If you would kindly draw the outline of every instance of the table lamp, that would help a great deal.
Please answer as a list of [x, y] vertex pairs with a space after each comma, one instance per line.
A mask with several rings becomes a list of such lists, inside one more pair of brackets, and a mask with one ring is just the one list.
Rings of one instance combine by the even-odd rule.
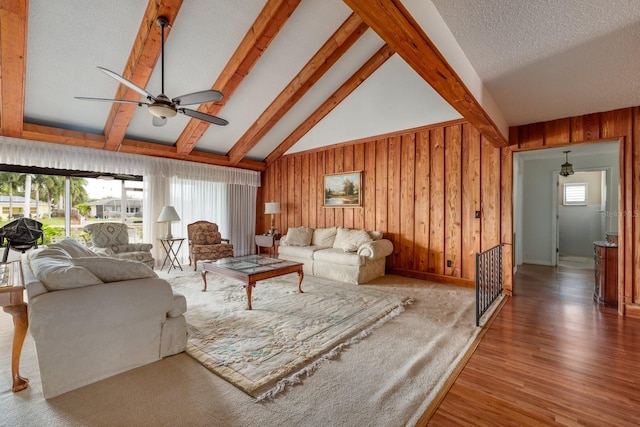
[[172, 239], [173, 237], [171, 233], [171, 222], [176, 221], [180, 221], [180, 217], [173, 206], [164, 206], [157, 220], [159, 222], [167, 222], [167, 232], [166, 239]]
[[274, 215], [279, 213], [281, 212], [280, 207], [280, 203], [278, 202], [268, 202], [266, 203], [265, 204], [265, 214], [271, 214], [271, 218], [269, 234], [273, 236], [275, 233], [275, 219]]

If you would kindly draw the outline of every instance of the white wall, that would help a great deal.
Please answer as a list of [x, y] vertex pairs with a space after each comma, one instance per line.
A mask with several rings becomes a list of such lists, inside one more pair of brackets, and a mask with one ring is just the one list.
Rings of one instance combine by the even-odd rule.
[[[555, 252], [557, 233], [553, 219], [558, 210], [556, 194], [559, 168], [566, 158], [561, 149], [547, 149], [528, 152], [515, 153], [514, 158], [514, 219], [516, 262], [547, 265], [555, 265]], [[608, 181], [606, 198], [608, 215], [605, 224], [606, 231], [617, 231], [618, 189], [619, 170], [618, 163], [618, 142], [572, 146], [569, 158], [575, 171], [600, 170], [607, 170]]]
[[[559, 177], [558, 200], [562, 203], [558, 206], [559, 250], [559, 255], [587, 257], [593, 256], [593, 240], [604, 240], [606, 230], [602, 206], [603, 196], [602, 175], [606, 176], [609, 171], [590, 171], [588, 172], [577, 172], [567, 177]], [[587, 205], [563, 205], [563, 189], [565, 183], [587, 183]]]

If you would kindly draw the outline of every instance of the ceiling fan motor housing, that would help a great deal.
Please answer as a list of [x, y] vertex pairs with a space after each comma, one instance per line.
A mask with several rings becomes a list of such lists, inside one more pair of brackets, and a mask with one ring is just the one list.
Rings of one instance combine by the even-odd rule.
[[153, 115], [160, 118], [171, 118], [177, 115], [177, 111], [170, 100], [163, 94], [161, 94], [155, 98], [155, 103], [148, 105], [148, 111]]

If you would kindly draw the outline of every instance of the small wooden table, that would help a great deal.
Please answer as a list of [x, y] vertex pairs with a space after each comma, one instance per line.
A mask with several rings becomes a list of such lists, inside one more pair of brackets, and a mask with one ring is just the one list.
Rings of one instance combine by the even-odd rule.
[[[160, 270], [162, 271], [166, 263], [168, 265], [168, 269], [167, 273], [169, 273], [172, 268], [179, 268], [182, 272], [182, 268], [178, 260], [179, 252], [185, 238], [158, 238], [166, 254], [164, 261]], [[177, 242], [177, 247], [173, 248], [176, 244]]]
[[28, 379], [21, 377], [19, 373], [19, 365], [22, 348], [28, 327], [27, 306], [23, 299], [24, 283], [20, 261], [0, 262], [0, 304], [4, 311], [12, 315], [14, 324], [14, 335], [12, 347], [12, 376], [13, 382], [12, 391], [17, 392], [28, 388], [29, 383]]
[[247, 309], [252, 310], [251, 298], [252, 290], [256, 285], [257, 281], [292, 273], [297, 273], [299, 277], [298, 292], [303, 293], [301, 286], [304, 275], [303, 270], [303, 264], [299, 263], [254, 255], [249, 256], [226, 258], [215, 261], [206, 261], [201, 263], [203, 270], [201, 272], [204, 284], [203, 292], [207, 291], [207, 286], [206, 273], [212, 272], [236, 279], [242, 282], [246, 291], [248, 304]]
[[264, 247], [268, 249], [270, 256], [277, 257], [277, 248], [279, 245], [280, 239], [279, 235], [255, 235], [255, 243], [257, 251], [256, 251], [259, 256], [260, 252], [260, 248]]

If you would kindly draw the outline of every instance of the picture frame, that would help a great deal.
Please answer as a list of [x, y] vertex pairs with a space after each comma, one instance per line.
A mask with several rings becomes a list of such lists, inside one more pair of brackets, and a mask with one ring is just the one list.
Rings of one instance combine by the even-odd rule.
[[323, 206], [329, 208], [362, 207], [362, 171], [351, 171], [323, 175]]

